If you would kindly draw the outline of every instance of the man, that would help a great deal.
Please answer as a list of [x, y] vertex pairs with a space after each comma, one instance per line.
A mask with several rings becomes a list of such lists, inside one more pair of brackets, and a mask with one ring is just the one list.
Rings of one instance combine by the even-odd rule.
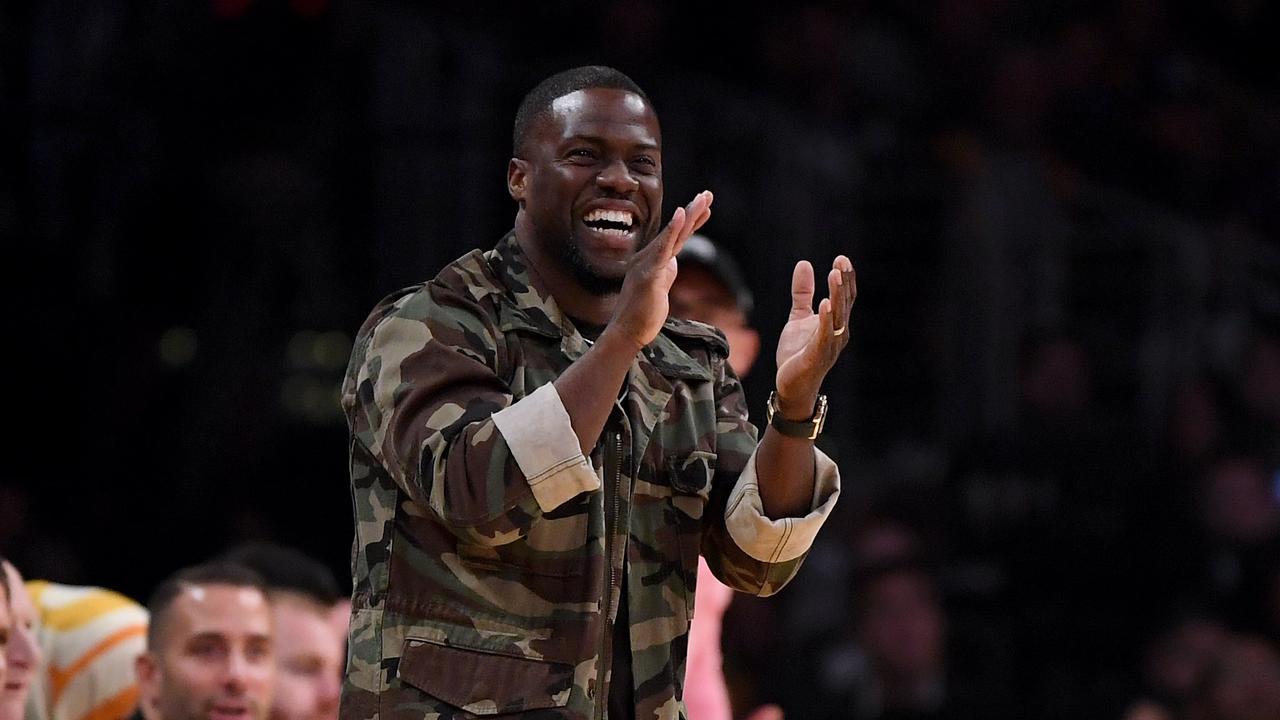
[[9, 608], [10, 602], [9, 588], [7, 579], [0, 572], [0, 685], [6, 682], [7, 674], [7, 662], [6, 657], [13, 623]]
[[271, 720], [337, 720], [341, 676], [345, 659], [345, 620], [341, 634], [334, 629], [331, 618], [341, 598], [336, 579], [327, 567], [299, 550], [269, 543], [256, 542], [242, 545], [227, 553], [223, 559], [248, 567], [261, 575], [266, 584], [273, 617], [277, 668], [276, 684], [270, 716]]
[[[704, 235], [696, 234], [690, 237], [678, 254], [679, 272], [669, 292], [670, 316], [709, 324], [724, 333], [729, 348], [728, 363], [739, 378], [745, 378], [753, 365], [760, 347], [759, 333], [748, 322], [755, 301], [735, 260], [727, 252]], [[732, 590], [716, 580], [705, 561], [699, 561], [695, 616], [688, 637], [684, 699], [690, 720], [730, 720], [733, 716], [730, 693], [726, 683], [721, 643], [723, 621], [732, 599]], [[774, 720], [783, 717], [777, 705], [765, 705], [752, 711], [749, 720]]]
[[271, 704], [275, 675], [271, 614], [261, 578], [250, 570], [234, 564], [209, 564], [182, 570], [158, 587], [148, 605], [151, 621], [147, 636], [148, 649], [137, 661], [142, 713], [146, 720], [265, 720]]
[[0, 681], [0, 720], [20, 720], [24, 717], [29, 691], [41, 668], [41, 651], [36, 638], [37, 626], [36, 610], [16, 568], [6, 560], [0, 559], [0, 574], [3, 574], [8, 591], [8, 607], [11, 624], [8, 634], [7, 647], [0, 652], [4, 654], [7, 667], [6, 677]]
[[696, 234], [690, 237], [678, 254], [679, 272], [669, 294], [671, 316], [700, 322], [715, 327], [725, 335], [729, 349], [728, 362], [739, 378], [745, 378], [753, 366], [760, 349], [760, 336], [748, 321], [754, 306], [754, 298], [737, 263], [729, 253], [704, 235]]
[[662, 150], [658, 121], [644, 92], [616, 70], [589, 66], [554, 75], [529, 92], [517, 113], [507, 186], [518, 207], [514, 229], [490, 253], [473, 252], [445, 268], [433, 281], [392, 295], [374, 310], [357, 337], [342, 396], [352, 435], [351, 467], [356, 529], [351, 655], [340, 714], [345, 718], [490, 715], [550, 718], [675, 718], [682, 715], [683, 664], [699, 551], [723, 581], [746, 592], [772, 594], [791, 578], [838, 493], [838, 471], [811, 443], [826, 408], [819, 400], [820, 383], [847, 342], [845, 330], [854, 295], [852, 266], [841, 256], [827, 278], [830, 294], [813, 313], [813, 268], [802, 262], [794, 273], [792, 318], [780, 339], [775, 421], [757, 448], [739, 383], [726, 367], [723, 335], [702, 324], [668, 319], [668, 292], [677, 272], [675, 253], [710, 214], [711, 193], [701, 193], [661, 228]]

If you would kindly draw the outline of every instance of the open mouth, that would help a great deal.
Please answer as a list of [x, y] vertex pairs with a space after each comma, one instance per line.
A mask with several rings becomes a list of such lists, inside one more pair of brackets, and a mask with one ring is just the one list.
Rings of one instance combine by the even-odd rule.
[[621, 238], [630, 238], [634, 227], [634, 219], [631, 212], [623, 210], [596, 209], [589, 212], [583, 217], [583, 224], [589, 228], [606, 236]]
[[210, 720], [247, 720], [250, 716], [250, 708], [246, 705], [215, 705], [211, 710], [209, 714]]

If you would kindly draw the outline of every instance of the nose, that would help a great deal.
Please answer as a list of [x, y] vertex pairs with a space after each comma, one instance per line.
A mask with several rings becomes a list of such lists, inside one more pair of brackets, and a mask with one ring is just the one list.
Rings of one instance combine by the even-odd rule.
[[10, 672], [15, 669], [29, 670], [39, 665], [40, 657], [40, 650], [35, 638], [34, 630], [26, 627], [14, 627], [15, 632], [11, 635], [7, 655]]
[[630, 193], [639, 190], [639, 182], [631, 172], [628, 166], [622, 159], [607, 163], [596, 177], [598, 187], [620, 193]]
[[256, 661], [246, 656], [245, 652], [232, 652], [228, 654], [224, 674], [223, 682], [227, 689], [237, 694], [241, 693], [265, 674], [269, 674], [272, 665], [270, 661]]

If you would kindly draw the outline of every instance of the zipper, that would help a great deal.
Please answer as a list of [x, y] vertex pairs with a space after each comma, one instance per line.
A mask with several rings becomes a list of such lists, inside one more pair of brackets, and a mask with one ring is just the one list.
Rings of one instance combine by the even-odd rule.
[[605, 554], [607, 563], [605, 601], [602, 610], [602, 622], [603, 634], [597, 679], [596, 718], [603, 720], [609, 689], [605, 680], [612, 665], [612, 645], [615, 622], [609, 620], [612, 607], [611, 600], [614, 588], [620, 584], [614, 561], [614, 539], [619, 521], [621, 470], [623, 459], [623, 440], [620, 432], [610, 432], [607, 436], [613, 443], [612, 467], [606, 461], [606, 492], [611, 492], [611, 513], [605, 525]]

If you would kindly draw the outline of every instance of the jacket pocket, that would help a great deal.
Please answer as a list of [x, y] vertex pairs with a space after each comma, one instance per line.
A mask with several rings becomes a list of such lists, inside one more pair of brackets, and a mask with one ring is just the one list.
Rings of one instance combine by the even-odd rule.
[[705, 451], [694, 451], [685, 456], [669, 459], [667, 463], [668, 479], [672, 488], [672, 501], [675, 511], [680, 558], [680, 571], [685, 587], [686, 611], [688, 620], [692, 620], [694, 613], [694, 597], [701, 543], [703, 518], [715, 472], [717, 454]]
[[564, 707], [569, 701], [573, 679], [573, 665], [485, 651], [450, 646], [431, 639], [407, 638], [404, 643], [397, 673], [403, 682], [444, 702], [481, 717], [541, 709]]

